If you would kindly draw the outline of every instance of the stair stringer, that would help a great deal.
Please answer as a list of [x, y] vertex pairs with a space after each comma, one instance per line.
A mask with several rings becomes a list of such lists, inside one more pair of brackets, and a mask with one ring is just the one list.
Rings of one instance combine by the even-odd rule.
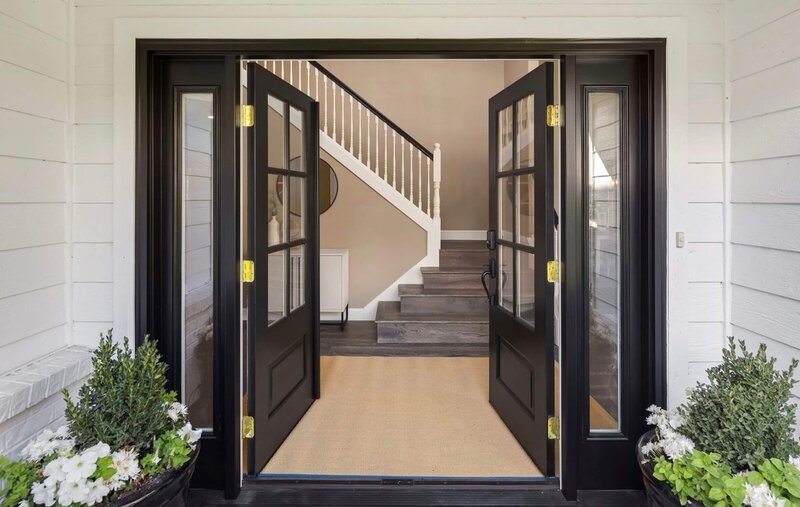
[[350, 308], [349, 313], [350, 319], [370, 321], [375, 319], [377, 308], [379, 301], [399, 301], [398, 285], [403, 284], [422, 284], [422, 274], [420, 268], [425, 267], [439, 267], [439, 251], [441, 244], [441, 221], [439, 217], [433, 218], [429, 216], [375, 172], [324, 132], [319, 130], [320, 148], [335, 158], [338, 162], [426, 232], [426, 255], [402, 275], [394, 281], [362, 308]]

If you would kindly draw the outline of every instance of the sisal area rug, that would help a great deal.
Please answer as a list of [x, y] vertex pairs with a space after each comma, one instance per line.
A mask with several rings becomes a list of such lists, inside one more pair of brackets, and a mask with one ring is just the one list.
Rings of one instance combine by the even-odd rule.
[[524, 451], [488, 402], [489, 358], [443, 357], [357, 357], [327, 356], [321, 358], [321, 399], [316, 401], [264, 469], [264, 474], [469, 477], [540, 477], [541, 473]]

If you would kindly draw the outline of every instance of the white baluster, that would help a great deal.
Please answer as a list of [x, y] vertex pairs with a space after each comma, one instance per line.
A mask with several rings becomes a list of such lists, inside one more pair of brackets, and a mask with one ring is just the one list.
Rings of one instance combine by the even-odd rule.
[[401, 194], [405, 197], [405, 181], [404, 158], [405, 160], [404, 153], [404, 137], [401, 136], [401, 190]]
[[435, 143], [434, 146], [433, 171], [433, 187], [434, 191], [433, 200], [433, 218], [437, 221], [440, 217], [440, 194], [441, 172], [441, 151], [439, 143]]
[[323, 90], [325, 99], [324, 102], [324, 132], [327, 136], [328, 132], [328, 112], [327, 89], [327, 76], [323, 74]]
[[341, 107], [341, 140], [340, 144], [342, 148], [346, 148], [345, 139], [345, 119], [344, 96], [344, 89], [340, 87]]
[[396, 190], [396, 171], [397, 167], [396, 160], [396, 132], [393, 128], [392, 132], [393, 134], [392, 136], [393, 150], [393, 165], [392, 163], [393, 170], [393, 174], [392, 185]]
[[427, 166], [426, 175], [426, 187], [427, 193], [426, 214], [431, 215], [431, 182], [430, 178], [431, 174], [431, 159], [426, 157]]
[[333, 124], [332, 137], [335, 142], [336, 140], [336, 87], [336, 83], [332, 81], [332, 89], [333, 93], [332, 95], [333, 117], [332, 115], [333, 120]]
[[366, 112], [367, 136], [367, 161], [366, 165], [371, 171], [371, 141], [370, 118], [370, 111], [368, 108]]
[[315, 101], [316, 99], [319, 103], [319, 72], [317, 68], [315, 66], [314, 70], [315, 82]]
[[384, 137], [384, 181], [388, 181], [388, 146], [387, 125], [384, 121], [383, 125]]
[[306, 63], [306, 67], [307, 87], [307, 93], [310, 97], [311, 93], [311, 75], [310, 64], [307, 60]]
[[295, 62], [290, 60], [289, 63], [289, 85], [290, 83], [293, 87], [294, 86], [293, 79], [293, 63]]
[[350, 115], [350, 144], [349, 151], [352, 156], [353, 154], [353, 144], [354, 132], [353, 125], [354, 127], [353, 114], [353, 99], [352, 95], [349, 95]]
[[379, 135], [378, 118], [376, 114], [375, 118], [375, 133], [376, 145], [375, 143], [376, 148], [375, 173], [379, 175], [380, 174], [379, 169], [379, 163], [380, 157], [379, 148], [380, 144], [379, 139]]
[[285, 71], [285, 61], [283, 60], [281, 60], [281, 73], [280, 75], [281, 79], [284, 79]]
[[409, 153], [410, 163], [409, 167], [410, 183], [410, 187], [409, 196], [408, 196], [413, 204], [414, 189], [414, 185], [413, 184], [414, 180], [413, 163], [413, 145], [409, 142]]
[[[418, 206], [421, 210], [422, 206], [422, 187], [421, 170], [422, 166], [421, 161], [422, 152], [418, 150], [418, 183], [419, 181], [418, 190]], [[413, 201], [413, 193], [412, 195], [412, 203]]]
[[359, 161], [363, 162], [362, 153], [362, 145], [363, 141], [362, 136], [362, 109], [361, 102], [358, 102], [358, 134], [359, 132], [358, 141], [359, 139], [358, 148], [358, 157]]

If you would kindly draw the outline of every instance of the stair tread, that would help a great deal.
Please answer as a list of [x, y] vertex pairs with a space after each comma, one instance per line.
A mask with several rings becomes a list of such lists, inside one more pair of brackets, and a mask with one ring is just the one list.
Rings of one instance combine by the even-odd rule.
[[431, 323], [489, 323], [488, 315], [468, 314], [450, 314], [400, 313], [400, 301], [381, 301], [378, 304], [375, 320], [377, 322], [401, 323], [406, 322], [412, 323], [416, 322]]
[[475, 251], [481, 251], [485, 252], [487, 251], [485, 242], [480, 240], [442, 240], [440, 248], [442, 250]]
[[433, 266], [431, 267], [421, 267], [420, 269], [422, 273], [431, 273], [454, 274], [480, 274], [484, 271], [480, 268], [476, 267], [437, 267]]
[[431, 288], [425, 289], [423, 284], [401, 284], [398, 286], [399, 296], [441, 296], [464, 297], [485, 297], [485, 292], [481, 289], [435, 288]]

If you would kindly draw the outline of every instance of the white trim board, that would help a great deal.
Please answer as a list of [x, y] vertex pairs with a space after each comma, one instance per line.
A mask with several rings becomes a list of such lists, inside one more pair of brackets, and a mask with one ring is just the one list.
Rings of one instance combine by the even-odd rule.
[[666, 54], [667, 150], [667, 300], [666, 305], [668, 402], [671, 407], [682, 401], [688, 382], [689, 319], [687, 310], [692, 300], [688, 277], [689, 267], [688, 249], [675, 249], [670, 240], [677, 231], [686, 230], [690, 220], [687, 190], [692, 185], [687, 167], [688, 108], [688, 39], [686, 18], [670, 16], [581, 17], [519, 16], [475, 19], [467, 17], [405, 17], [401, 20], [389, 17], [339, 18], [333, 24], [329, 18], [304, 17], [286, 18], [120, 18], [114, 19], [113, 78], [113, 165], [114, 183], [113, 218], [114, 263], [113, 306], [114, 327], [117, 333], [132, 335], [134, 330], [135, 244], [135, 103], [136, 39], [293, 39], [304, 38], [331, 39], [364, 38], [387, 39], [490, 39], [494, 38], [557, 39], [586, 39], [667, 38]]
[[442, 240], [486, 240], [486, 230], [442, 230]]

